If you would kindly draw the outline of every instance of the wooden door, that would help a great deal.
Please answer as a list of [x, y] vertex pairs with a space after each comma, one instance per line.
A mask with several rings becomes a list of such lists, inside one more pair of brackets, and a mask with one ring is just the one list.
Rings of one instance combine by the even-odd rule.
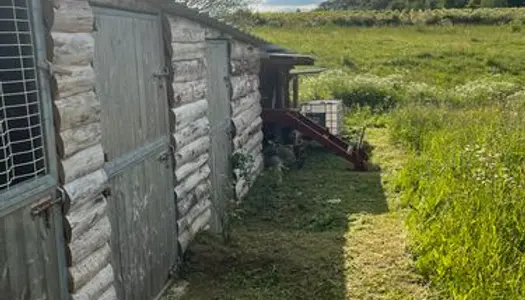
[[46, 55], [41, 4], [40, 0], [23, 0], [19, 1], [2, 1], [0, 8], [0, 299], [49, 300], [68, 300], [66, 258], [64, 241], [63, 220], [60, 194], [57, 195], [56, 164], [54, 134], [51, 112], [51, 95], [48, 88], [49, 74], [36, 66], [45, 64]]
[[112, 239], [113, 265], [116, 271], [117, 288], [120, 300], [148, 300], [154, 298], [161, 290], [168, 278], [171, 267], [177, 262], [177, 242], [175, 200], [173, 186], [173, 167], [169, 144], [168, 106], [165, 77], [162, 73], [165, 68], [160, 17], [156, 15], [141, 14], [98, 8], [94, 8], [96, 25], [94, 66], [96, 74], [96, 90], [101, 102], [102, 141], [107, 161], [105, 169], [110, 179], [109, 207], [112, 226]]
[[231, 163], [232, 145], [231, 104], [229, 56], [229, 50], [228, 41], [224, 40], [211, 40], [207, 42], [206, 53], [208, 73], [208, 116], [210, 124], [211, 145], [210, 162], [212, 190], [212, 199], [214, 207], [214, 215], [212, 221], [212, 229], [217, 232], [222, 231], [220, 218], [225, 212], [225, 206], [227, 202], [232, 196], [233, 187], [231, 182], [232, 168]]

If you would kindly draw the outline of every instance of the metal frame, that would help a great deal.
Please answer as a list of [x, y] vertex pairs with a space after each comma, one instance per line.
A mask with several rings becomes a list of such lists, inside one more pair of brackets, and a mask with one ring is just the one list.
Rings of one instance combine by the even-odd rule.
[[[46, 162], [47, 170], [46, 174], [39, 178], [22, 182], [7, 191], [0, 192], [0, 197], [8, 200], [0, 202], [0, 218], [23, 206], [25, 206], [47, 195], [51, 194], [52, 197], [56, 197], [57, 183], [57, 163], [55, 137], [55, 133], [53, 121], [52, 101], [49, 82], [51, 74], [49, 72], [46, 52], [43, 13], [44, 15], [41, 0], [28, 0], [28, 17], [31, 21], [31, 28], [34, 46], [36, 78], [38, 82], [37, 86], [39, 97], [39, 108], [41, 112], [41, 117], [44, 152], [44, 158]], [[58, 205], [52, 206], [56, 241], [58, 269], [59, 272], [58, 277], [61, 293], [60, 300], [69, 300], [69, 295], [67, 282], [67, 270], [62, 219], [62, 207]]]
[[44, 35], [43, 30], [44, 26], [43, 19], [43, 13], [40, 1], [34, 0], [28, 0], [28, 17], [31, 21], [31, 30], [33, 39], [35, 56], [35, 65], [36, 79], [38, 83], [37, 87], [39, 96], [39, 109], [41, 113], [42, 133], [42, 140], [44, 147], [44, 157], [47, 168], [46, 174], [40, 177], [21, 182], [10, 189], [0, 192], [0, 198], [5, 199], [4, 201], [0, 201], [0, 215], [4, 215], [9, 212], [25, 204], [32, 199], [28, 195], [31, 191], [35, 191], [35, 195], [39, 191], [56, 186], [56, 180], [57, 176], [54, 134], [50, 91], [47, 77], [41, 66], [45, 64], [46, 55]]

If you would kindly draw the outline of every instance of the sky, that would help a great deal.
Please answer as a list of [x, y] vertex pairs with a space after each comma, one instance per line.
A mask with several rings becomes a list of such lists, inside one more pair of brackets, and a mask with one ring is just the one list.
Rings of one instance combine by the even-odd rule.
[[312, 10], [312, 9], [316, 8], [319, 3], [323, 2], [323, 0], [259, 0], [257, 4], [251, 5], [252, 10], [263, 12], [274, 11], [296, 11], [298, 8], [302, 11]]

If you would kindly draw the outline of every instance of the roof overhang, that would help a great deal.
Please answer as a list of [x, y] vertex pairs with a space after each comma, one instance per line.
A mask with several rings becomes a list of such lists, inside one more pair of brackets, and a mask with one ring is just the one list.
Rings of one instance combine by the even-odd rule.
[[298, 65], [313, 65], [315, 61], [315, 59], [311, 56], [299, 54], [291, 53], [268, 53], [268, 60], [273, 64], [277, 64], [293, 66]]
[[328, 69], [322, 68], [313, 68], [311, 69], [293, 69], [289, 71], [290, 75], [308, 75], [321, 73], [327, 70]]

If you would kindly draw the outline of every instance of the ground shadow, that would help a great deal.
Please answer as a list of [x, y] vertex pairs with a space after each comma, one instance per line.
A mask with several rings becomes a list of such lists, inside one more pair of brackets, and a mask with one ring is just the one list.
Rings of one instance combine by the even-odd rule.
[[331, 300], [348, 299], [346, 277], [348, 255], [345, 251], [347, 234], [358, 215], [367, 214], [377, 215], [389, 211], [379, 172], [358, 173], [347, 170], [345, 161], [326, 151], [315, 149], [310, 151], [304, 168], [291, 170], [284, 175], [281, 185], [275, 173], [267, 172], [258, 179], [239, 212], [242, 217], [233, 225], [232, 242], [226, 245], [216, 238], [208, 235], [201, 235], [188, 252], [185, 258], [183, 277], [190, 282], [189, 292], [183, 299], [201, 300], [220, 299], [264, 300], [322, 299]]

